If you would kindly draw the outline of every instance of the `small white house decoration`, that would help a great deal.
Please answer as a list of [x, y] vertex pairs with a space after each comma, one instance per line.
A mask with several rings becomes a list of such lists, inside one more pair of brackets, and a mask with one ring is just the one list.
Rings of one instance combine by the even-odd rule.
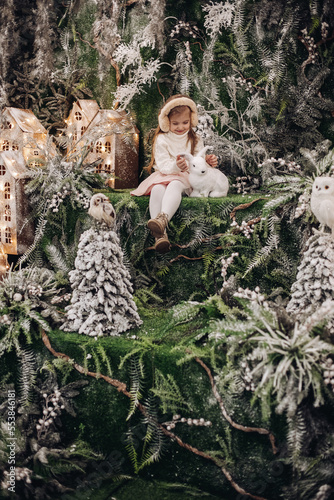
[[[26, 164], [30, 167], [40, 167], [44, 165], [45, 161], [47, 137], [47, 131], [31, 110], [9, 107], [5, 107], [2, 116], [0, 134], [0, 151], [18, 151], [22, 154]], [[53, 145], [48, 144], [48, 148], [51, 153], [56, 150]]]
[[83, 153], [86, 147], [89, 151], [85, 161], [90, 164], [95, 164], [95, 172], [105, 175], [108, 179], [108, 187], [119, 189], [132, 188], [138, 186], [138, 162], [139, 132], [129, 115], [124, 111], [100, 109], [95, 100], [78, 100], [74, 105], [66, 122], [67, 126], [67, 135], [71, 139], [68, 154], [75, 152]]
[[34, 229], [32, 221], [29, 218], [29, 212], [28, 201], [24, 191], [24, 181], [22, 177], [27, 170], [23, 156], [19, 151], [0, 151], [0, 243], [5, 254], [21, 255], [27, 251], [28, 247], [32, 244], [34, 237]]

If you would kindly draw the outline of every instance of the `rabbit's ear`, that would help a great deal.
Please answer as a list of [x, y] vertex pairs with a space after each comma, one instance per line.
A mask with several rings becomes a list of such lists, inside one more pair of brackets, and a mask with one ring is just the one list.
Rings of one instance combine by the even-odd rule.
[[208, 149], [210, 149], [210, 146], [204, 146], [206, 147], [202, 148], [196, 156], [199, 157], [203, 157], [205, 160], [205, 156]]
[[181, 153], [180, 156], [184, 157], [189, 163], [192, 162], [193, 158], [194, 158], [193, 155], [192, 155], [189, 153]]

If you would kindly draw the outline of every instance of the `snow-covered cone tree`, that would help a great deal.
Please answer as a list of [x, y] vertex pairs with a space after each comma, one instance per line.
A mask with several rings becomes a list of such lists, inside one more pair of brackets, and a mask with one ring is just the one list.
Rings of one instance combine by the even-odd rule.
[[[334, 299], [334, 240], [329, 233], [321, 233], [317, 231], [307, 242], [305, 251], [300, 265], [298, 269], [296, 280], [292, 286], [291, 293], [291, 298], [287, 306], [287, 311], [298, 316], [306, 316], [313, 313], [328, 299]], [[333, 318], [327, 326], [331, 334], [334, 335], [334, 321]]]
[[102, 194], [96, 194], [91, 198], [89, 213], [96, 219], [93, 226], [81, 235], [74, 269], [69, 274], [72, 291], [71, 303], [66, 308], [66, 320], [62, 327], [63, 330], [91, 336], [117, 336], [121, 333], [140, 325], [141, 321], [132, 295], [133, 289], [130, 279], [130, 275], [123, 262], [123, 254], [117, 234], [112, 230], [115, 220], [115, 212], [107, 197]]

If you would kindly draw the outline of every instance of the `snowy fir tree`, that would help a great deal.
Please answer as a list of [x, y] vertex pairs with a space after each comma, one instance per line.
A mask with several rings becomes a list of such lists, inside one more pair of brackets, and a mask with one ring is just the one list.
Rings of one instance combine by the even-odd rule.
[[[287, 306], [287, 311], [294, 314], [298, 317], [306, 317], [314, 312], [328, 299], [333, 299], [334, 279], [334, 241], [330, 233], [322, 233], [317, 231], [307, 242], [305, 251], [298, 269], [296, 280], [292, 286], [291, 293], [291, 298]], [[334, 322], [332, 319], [328, 327], [331, 334], [334, 334]]]
[[[96, 219], [95, 225], [81, 235], [74, 269], [69, 274], [72, 291], [71, 303], [66, 309], [66, 321], [62, 327], [63, 330], [96, 337], [107, 336], [116, 336], [132, 328], [139, 326], [141, 322], [132, 295], [133, 290], [130, 279], [130, 275], [123, 262], [123, 255], [118, 236], [111, 228], [115, 220], [115, 213], [111, 204], [107, 202], [105, 195], [99, 194], [92, 197], [90, 213], [95, 217], [97, 211], [99, 219]], [[103, 216], [99, 217], [102, 211]]]

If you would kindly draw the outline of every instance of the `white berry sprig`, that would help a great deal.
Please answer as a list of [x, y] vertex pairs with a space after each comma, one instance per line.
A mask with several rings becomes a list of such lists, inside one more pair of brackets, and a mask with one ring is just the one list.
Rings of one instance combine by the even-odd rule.
[[212, 425], [212, 422], [203, 418], [196, 419], [190, 418], [185, 418], [178, 414], [174, 414], [176, 415], [173, 415], [172, 421], [164, 422], [161, 424], [166, 427], [167, 430], [173, 430], [179, 422], [180, 423], [184, 423], [190, 426], [203, 426], [208, 427]]
[[42, 397], [45, 399], [43, 412], [42, 416], [38, 421], [36, 425], [37, 433], [37, 437], [39, 440], [42, 436], [46, 435], [50, 427], [54, 422], [55, 419], [61, 412], [65, 407], [60, 400], [61, 396], [61, 392], [58, 390], [54, 390], [56, 391], [48, 396], [45, 392]]

